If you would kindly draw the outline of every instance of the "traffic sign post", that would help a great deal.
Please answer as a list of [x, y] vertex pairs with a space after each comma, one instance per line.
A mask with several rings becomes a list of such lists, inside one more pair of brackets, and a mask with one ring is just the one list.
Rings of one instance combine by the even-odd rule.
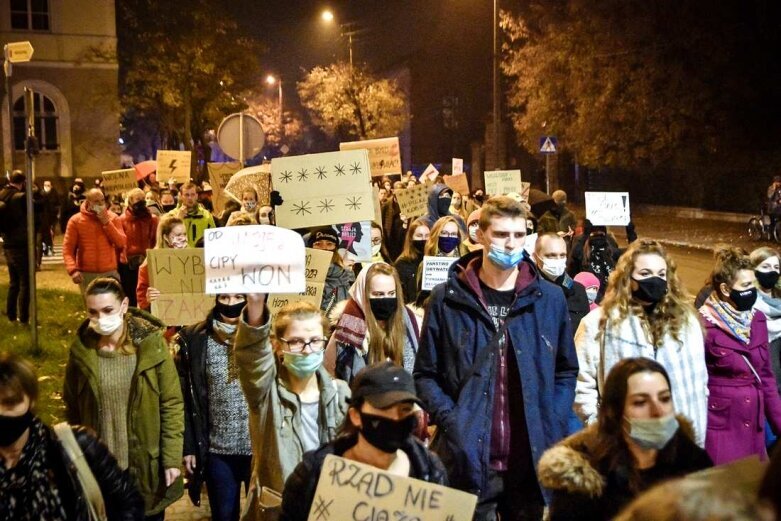
[[36, 272], [37, 262], [33, 202], [33, 198], [35, 155], [39, 152], [35, 134], [34, 92], [29, 88], [25, 87], [24, 92], [26, 130], [25, 134], [26, 178], [25, 184], [27, 229], [27, 254], [30, 298], [29, 303], [29, 322], [31, 329], [31, 346], [34, 353], [38, 353], [37, 312], [37, 299]]
[[241, 162], [243, 168], [244, 162], [260, 153], [265, 143], [264, 131], [258, 119], [251, 115], [243, 113], [234, 113], [224, 118], [218, 128], [216, 136], [220, 148], [229, 156]]
[[14, 148], [13, 144], [14, 134], [13, 126], [12, 95], [10, 88], [10, 78], [12, 75], [14, 63], [22, 63], [29, 62], [33, 56], [34, 50], [32, 44], [28, 41], [12, 42], [4, 45], [4, 60], [3, 64], [5, 80], [5, 91], [7, 98], [7, 105], [9, 124], [9, 133], [11, 145], [10, 170], [13, 170], [13, 152]]
[[540, 145], [539, 152], [546, 155], [546, 165], [545, 169], [546, 177], [546, 192], [550, 195], [550, 159], [551, 155], [557, 153], [558, 142], [556, 136], [542, 136], [539, 141]]

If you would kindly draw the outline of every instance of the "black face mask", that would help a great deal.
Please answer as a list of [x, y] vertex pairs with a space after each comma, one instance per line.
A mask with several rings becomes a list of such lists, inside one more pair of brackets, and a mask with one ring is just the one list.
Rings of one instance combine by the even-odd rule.
[[380, 416], [360, 412], [362, 425], [360, 432], [371, 445], [386, 453], [392, 454], [398, 450], [410, 436], [417, 425], [417, 416], [412, 414], [400, 420], [394, 420]]
[[767, 290], [774, 288], [779, 279], [781, 275], [778, 271], [763, 272], [755, 270], [755, 275], [757, 280], [761, 287]]
[[662, 300], [667, 293], [668, 290], [667, 281], [661, 277], [654, 276], [643, 279], [632, 279], [638, 284], [638, 288], [632, 291], [632, 296], [635, 300], [652, 304], [655, 304]]
[[473, 197], [474, 200], [480, 203], [482, 203], [484, 198], [484, 195], [482, 194], [475, 194]]
[[143, 215], [147, 213], [148, 213], [147, 207], [146, 206], [146, 202], [143, 200], [135, 203], [131, 206], [131, 210], [134, 214], [139, 215]]
[[589, 239], [589, 244], [592, 249], [599, 250], [604, 250], [607, 246], [607, 238], [603, 235], [599, 235], [595, 236], [591, 236]]
[[424, 250], [427, 240], [413, 240], [412, 243], [413, 247], [419, 254], [423, 254]]
[[450, 214], [449, 210], [451, 203], [451, 198], [439, 198], [437, 201], [437, 211], [440, 216], [445, 216]]
[[735, 289], [731, 289], [729, 296], [736, 310], [743, 312], [751, 309], [755, 304], [757, 297], [757, 288], [750, 288], [746, 290], [740, 291]]
[[241, 314], [245, 306], [246, 302], [240, 302], [236, 304], [230, 305], [222, 303], [217, 300], [215, 307], [215, 312], [229, 319], [233, 319], [238, 318]]
[[377, 320], [388, 320], [394, 313], [398, 306], [398, 297], [392, 297], [370, 298], [369, 301], [372, 312]]
[[176, 208], [176, 204], [166, 204], [162, 205], [163, 209], [165, 212], [169, 212], [175, 209]]
[[527, 237], [534, 234], [534, 229], [532, 228], [528, 228], [526, 229], [527, 235]]
[[0, 446], [7, 447], [11, 445], [19, 439], [32, 423], [33, 415], [29, 409], [26, 413], [20, 416], [12, 416], [0, 415]]

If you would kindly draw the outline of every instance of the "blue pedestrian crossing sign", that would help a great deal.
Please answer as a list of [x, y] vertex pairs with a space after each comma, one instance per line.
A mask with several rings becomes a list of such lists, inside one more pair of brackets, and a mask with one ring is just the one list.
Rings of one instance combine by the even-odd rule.
[[557, 144], [558, 146], [557, 138], [553, 136], [542, 136], [539, 141], [540, 145], [540, 153], [547, 154], [553, 154], [557, 152]]

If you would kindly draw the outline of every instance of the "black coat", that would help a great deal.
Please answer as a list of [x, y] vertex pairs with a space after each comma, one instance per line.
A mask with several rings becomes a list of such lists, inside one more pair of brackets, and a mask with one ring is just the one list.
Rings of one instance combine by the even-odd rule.
[[561, 278], [556, 280], [556, 284], [563, 289], [566, 300], [573, 332], [577, 331], [580, 322], [585, 315], [589, 313], [590, 309], [588, 298], [584, 287], [579, 283], [571, 279], [568, 275], [564, 274]]
[[[5, 248], [27, 248], [27, 228], [26, 195], [24, 190], [20, 190], [11, 184], [9, 184], [0, 191], [0, 227], [4, 240], [3, 244]], [[34, 190], [33, 197], [33, 204], [34, 218], [37, 225], [40, 218], [41, 208], [41, 196]]]
[[410, 304], [415, 302], [418, 294], [418, 281], [417, 276], [418, 268], [422, 261], [422, 256], [416, 260], [404, 259], [397, 259], [394, 266], [398, 272], [403, 291], [405, 304]]
[[[127, 470], [123, 471], [106, 446], [86, 427], [72, 427], [75, 437], [100, 488], [106, 509], [108, 521], [131, 521], [144, 519], [144, 501], [136, 486], [135, 481]], [[77, 477], [75, 467], [71, 464], [53, 430], [47, 428], [49, 432], [47, 451], [47, 458], [69, 520], [89, 521], [88, 504]]]
[[[306, 521], [312, 504], [325, 457], [330, 454], [341, 456], [357, 442], [357, 437], [340, 437], [333, 441], [305, 454], [302, 461], [288, 478], [284, 488], [280, 521]], [[438, 457], [415, 438], [410, 436], [405, 444], [401, 448], [407, 455], [410, 461], [410, 477], [431, 483], [447, 486], [448, 482], [446, 470]]]

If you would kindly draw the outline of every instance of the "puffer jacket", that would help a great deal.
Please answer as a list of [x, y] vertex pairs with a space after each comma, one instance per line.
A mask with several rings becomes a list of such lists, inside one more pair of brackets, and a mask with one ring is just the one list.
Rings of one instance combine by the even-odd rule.
[[159, 218], [150, 214], [142, 216], [135, 215], [129, 207], [121, 216], [120, 220], [126, 239], [126, 246], [122, 250], [120, 258], [120, 263], [127, 264], [129, 256], [145, 256], [148, 249], [154, 248], [156, 241], [156, 234]]
[[[330, 454], [341, 456], [357, 443], [357, 436], [338, 438], [314, 451], [308, 452], [297, 466], [285, 484], [280, 521], [306, 521], [313, 501], [318, 482], [325, 459]], [[409, 458], [410, 464], [410, 473], [409, 477], [430, 483], [447, 486], [447, 473], [437, 455], [427, 449], [420, 441], [411, 436], [401, 448]]]
[[[236, 335], [234, 353], [239, 369], [239, 376], [250, 411], [250, 428], [254, 456], [251, 485], [242, 519], [251, 521], [265, 519], [258, 508], [258, 495], [263, 485], [279, 492], [283, 489], [285, 481], [302, 459], [304, 452], [301, 440], [302, 416], [299, 397], [289, 389], [287, 368], [278, 364], [269, 337], [271, 322], [258, 327], [249, 326], [242, 316]], [[321, 442], [328, 442], [334, 439], [348, 409], [349, 388], [345, 382], [331, 378], [322, 366], [317, 372], [318, 383], [320, 391], [320, 413], [318, 419]], [[264, 316], [269, 316], [267, 309]]]
[[81, 207], [80, 212], [72, 217], [68, 222], [63, 241], [63, 257], [67, 273], [72, 276], [75, 272], [102, 273], [117, 270], [117, 258], [116, 251], [124, 248], [126, 244], [126, 239], [121, 222], [116, 214], [107, 210], [110, 219], [105, 225], [101, 223], [97, 216], [87, 208], [87, 203], [83, 202]]
[[[144, 498], [146, 516], [160, 512], [183, 495], [183, 478], [179, 477], [169, 488], [165, 486], [164, 469], [181, 467], [183, 449], [184, 413], [180, 384], [174, 363], [163, 335], [166, 326], [152, 315], [131, 307], [126, 316], [127, 333], [137, 349], [137, 364], [129, 395], [128, 428], [129, 447], [128, 451], [129, 469], [138, 482], [139, 489]], [[72, 343], [66, 368], [63, 396], [67, 421], [72, 424], [86, 425], [99, 433], [100, 424], [98, 362], [97, 350], [89, 347], [88, 335], [94, 335], [87, 320], [79, 328], [76, 340]]]
[[680, 427], [672, 439], [658, 454], [655, 466], [640, 472], [639, 490], [635, 490], [630, 486], [628, 468], [624, 466], [609, 470], [592, 460], [597, 442], [597, 424], [593, 425], [567, 438], [543, 454], [538, 467], [538, 475], [541, 484], [553, 491], [549, 512], [551, 521], [581, 519], [593, 521], [611, 519], [638, 494], [663, 480], [678, 477], [710, 467], [712, 463], [706, 452], [695, 444], [692, 426], [683, 416], [677, 416]]

